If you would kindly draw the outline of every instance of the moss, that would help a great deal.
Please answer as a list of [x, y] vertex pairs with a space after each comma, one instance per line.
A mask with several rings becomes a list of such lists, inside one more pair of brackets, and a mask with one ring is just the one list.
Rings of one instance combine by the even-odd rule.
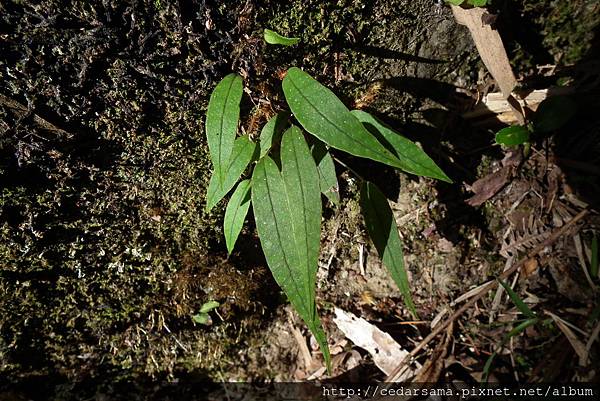
[[501, 29], [510, 51], [512, 60], [519, 73], [537, 72], [534, 67], [546, 64], [571, 65], [580, 61], [590, 49], [594, 33], [600, 22], [597, 2], [593, 0], [555, 0], [550, 3], [543, 0], [500, 0], [493, 4], [501, 14]]
[[[18, 27], [12, 48], [2, 52], [0, 76], [17, 102], [32, 97], [34, 112], [61, 127], [69, 136], [48, 132], [18, 113], [2, 108], [2, 123], [17, 128], [1, 136], [2, 180], [8, 184], [0, 189], [0, 255], [3, 264], [0, 279], [2, 385], [46, 376], [50, 387], [55, 379], [77, 382], [97, 381], [100, 386], [114, 381], [169, 377], [179, 370], [216, 373], [240, 345], [238, 337], [258, 332], [271, 283], [262, 279], [260, 289], [255, 279], [264, 276], [264, 269], [245, 262], [235, 266], [216, 255], [224, 254], [221, 226], [222, 209], [208, 215], [204, 211], [204, 196], [211, 168], [201, 124], [209, 90], [227, 69], [234, 40], [222, 32], [199, 32], [195, 21], [189, 27], [179, 8], [163, 1], [160, 10], [152, 10], [150, 0], [136, 9], [109, 2], [73, 2], [69, 7], [50, 1], [34, 11], [50, 22], [32, 29], [31, 4], [7, 2], [2, 22]], [[225, 321], [216, 320], [212, 327], [194, 325], [190, 316], [208, 299], [220, 300]], [[232, 31], [238, 9], [206, 4], [221, 30]], [[187, 5], [198, 11], [199, 1]], [[29, 52], [38, 52], [36, 58], [28, 58]], [[78, 28], [66, 31], [65, 23]], [[103, 28], [92, 30], [99, 20]]]

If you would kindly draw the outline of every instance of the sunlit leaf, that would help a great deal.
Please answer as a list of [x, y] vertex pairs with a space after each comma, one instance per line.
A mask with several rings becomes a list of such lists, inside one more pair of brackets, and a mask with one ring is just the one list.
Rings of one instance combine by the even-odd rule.
[[362, 212], [365, 219], [367, 230], [377, 250], [379, 255], [399, 289], [407, 306], [416, 319], [417, 315], [416, 310], [412, 300], [409, 282], [404, 263], [404, 259], [402, 245], [398, 232], [398, 228], [393, 215], [392, 211], [386, 198], [376, 186], [369, 182], [365, 182], [361, 188], [360, 201]]
[[530, 138], [530, 132], [526, 127], [522, 126], [511, 126], [503, 129], [499, 131], [496, 135], [495, 139], [496, 143], [507, 146], [517, 146], [529, 142]]
[[193, 321], [199, 324], [205, 325], [210, 324], [211, 319], [209, 315], [206, 313], [199, 313], [197, 314], [192, 316]]
[[486, 5], [487, 5], [488, 0], [468, 0], [468, 3], [476, 7], [482, 7]]
[[231, 253], [243, 226], [251, 201], [250, 196], [250, 180], [247, 179], [240, 182], [230, 199], [225, 212], [224, 221], [224, 232], [228, 253]]
[[284, 111], [280, 112], [269, 120], [264, 126], [261, 132], [259, 140], [260, 148], [260, 157], [264, 157], [268, 153], [272, 146], [275, 142], [279, 141], [283, 132], [287, 125], [290, 113]]
[[448, 182], [452, 182], [449, 178], [423, 150], [413, 142], [395, 131], [368, 113], [360, 110], [353, 110], [352, 114], [383, 144], [397, 156], [402, 170], [416, 175], [430, 177]]
[[318, 171], [314, 160], [300, 130], [295, 126], [285, 132], [282, 139], [281, 154], [282, 172], [268, 155], [261, 159], [254, 168], [252, 179], [252, 204], [260, 241], [268, 265], [276, 281], [283, 290], [294, 307], [312, 332], [320, 346], [329, 368], [330, 358], [326, 338], [316, 312], [315, 293], [315, 285], [320, 243], [321, 204]]
[[340, 201], [339, 192], [339, 187], [335, 167], [332, 156], [328, 151], [326, 147], [321, 141], [317, 141], [313, 146], [311, 150], [314, 159], [317, 164], [319, 175], [319, 184], [322, 194], [326, 196], [333, 204], [338, 205]]
[[577, 104], [570, 98], [566, 96], [554, 96], [546, 99], [539, 105], [534, 116], [533, 121], [534, 132], [547, 133], [557, 130], [566, 124], [577, 112]]
[[203, 304], [200, 309], [200, 313], [207, 313], [212, 310], [216, 308], [220, 305], [219, 302], [212, 300]]
[[265, 28], [264, 33], [264, 40], [269, 44], [289, 46], [294, 45], [298, 43], [300, 39], [295, 37], [286, 37], [281, 35], [274, 31]]
[[214, 174], [218, 183], [223, 186], [225, 178], [225, 172], [228, 166], [231, 154], [233, 150], [234, 144], [240, 112], [240, 104], [243, 92], [242, 78], [236, 74], [230, 74], [223, 78], [212, 92], [209, 102], [206, 117], [205, 128], [209, 150], [214, 167]]
[[227, 168], [223, 172], [223, 181], [219, 182], [217, 174], [214, 172], [210, 179], [206, 197], [206, 210], [209, 211], [233, 188], [249, 164], [256, 155], [257, 151], [257, 145], [246, 135], [236, 139], [233, 148]]
[[348, 109], [334, 93], [299, 68], [294, 67], [289, 69], [283, 81], [283, 89], [286, 100], [295, 117], [307, 131], [331, 147], [342, 150], [352, 155], [366, 158], [381, 162], [397, 168], [402, 168], [402, 163], [373, 136]]

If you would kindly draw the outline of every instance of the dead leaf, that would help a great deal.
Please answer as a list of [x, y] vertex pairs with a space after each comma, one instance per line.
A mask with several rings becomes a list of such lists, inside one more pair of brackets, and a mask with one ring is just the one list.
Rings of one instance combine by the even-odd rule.
[[501, 38], [498, 32], [493, 26], [485, 22], [485, 15], [488, 14], [485, 9], [477, 7], [469, 9], [465, 9], [458, 6], [451, 6], [457, 23], [467, 26], [470, 32], [482, 60], [498, 84], [502, 92], [505, 99], [509, 97], [516, 86], [517, 82], [513, 72]]
[[523, 266], [522, 271], [524, 273], [525, 277], [528, 277], [536, 271], [538, 267], [538, 262], [536, 258], [530, 258], [525, 262]]
[[[356, 316], [350, 312], [346, 312], [338, 308], [335, 308], [335, 316], [333, 320], [336, 325], [344, 334], [349, 339], [357, 346], [366, 350], [371, 356], [376, 366], [387, 375], [393, 371], [399, 361], [404, 359], [409, 353], [400, 346], [391, 336], [365, 320]], [[415, 375], [415, 369], [411, 369], [406, 370], [398, 381], [403, 381]]]
[[472, 206], [479, 206], [498, 193], [507, 183], [510, 173], [510, 167], [502, 167], [499, 171], [491, 173], [486, 176], [475, 181], [471, 187], [471, 191], [475, 193], [474, 196], [466, 200], [466, 203]]
[[570, 328], [568, 323], [561, 318], [556, 315], [549, 312], [546, 312], [554, 321], [558, 327], [568, 340], [571, 345], [579, 357], [579, 362], [580, 366], [586, 366], [587, 364], [588, 353], [584, 344], [580, 341], [575, 333]]
[[519, 167], [523, 160], [523, 156], [520, 150], [508, 149], [505, 155], [501, 162], [502, 168], [497, 171], [487, 175], [474, 182], [470, 189], [476, 194], [465, 202], [472, 206], [478, 206], [490, 199], [499, 192], [513, 175], [515, 170]]
[[313, 364], [313, 359], [305, 340], [300, 331], [297, 327], [293, 327], [292, 332], [296, 341], [297, 342], [304, 362], [305, 370], [310, 370]]

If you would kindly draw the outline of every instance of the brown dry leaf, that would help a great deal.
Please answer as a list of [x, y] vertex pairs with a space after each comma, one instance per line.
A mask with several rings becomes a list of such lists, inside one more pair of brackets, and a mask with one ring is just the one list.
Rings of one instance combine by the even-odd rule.
[[532, 275], [537, 270], [538, 266], [538, 262], [536, 258], [530, 258], [532, 259], [527, 259], [527, 261], [523, 264], [523, 268], [521, 270], [525, 276], [526, 277], [528, 277]]
[[[409, 353], [400, 346], [391, 336], [365, 320], [351, 313], [335, 307], [335, 316], [333, 321], [349, 340], [359, 347], [365, 349], [371, 356], [376, 366], [387, 375], [393, 371], [399, 361], [403, 360]], [[411, 368], [406, 370], [398, 381], [404, 381], [414, 376], [416, 370]]]
[[313, 359], [311, 354], [309, 350], [305, 339], [300, 331], [296, 326], [292, 330], [294, 337], [298, 344], [299, 348], [304, 364], [305, 369], [306, 371], [310, 370], [313, 364]]
[[472, 206], [479, 206], [499, 192], [513, 175], [514, 171], [519, 167], [523, 160], [523, 156], [521, 150], [509, 149], [505, 155], [501, 162], [502, 168], [495, 172], [491, 173], [480, 179], [474, 182], [470, 189], [476, 194], [465, 202]]
[[458, 6], [451, 6], [457, 23], [467, 26], [470, 32], [482, 60], [498, 84], [502, 92], [505, 99], [509, 97], [517, 84], [517, 82], [513, 72], [501, 38], [497, 30], [491, 25], [485, 23], [486, 16], [490, 15], [485, 9], [477, 7], [468, 10]]
[[588, 353], [585, 346], [578, 338], [576, 334], [572, 331], [567, 322], [562, 319], [556, 315], [549, 312], [546, 312], [554, 321], [558, 327], [568, 340], [571, 345], [579, 357], [580, 361], [579, 362], [580, 366], [586, 366], [587, 364]]
[[502, 167], [499, 171], [491, 173], [486, 176], [475, 181], [471, 187], [471, 191], [476, 194], [465, 201], [472, 206], [479, 206], [499, 192], [507, 183], [510, 173], [510, 167]]

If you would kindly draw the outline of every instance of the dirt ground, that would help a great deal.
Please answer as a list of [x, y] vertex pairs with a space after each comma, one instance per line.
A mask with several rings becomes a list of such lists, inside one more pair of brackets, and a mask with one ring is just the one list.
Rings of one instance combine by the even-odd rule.
[[[462, 117], [486, 93], [496, 88], [480, 61], [467, 29], [456, 24], [448, 7], [433, 0], [341, 0], [336, 2], [251, 0], [233, 3], [208, 0], [98, 1], [4, 1], [0, 7], [0, 399], [131, 399], [185, 397], [223, 381], [289, 381], [327, 379], [318, 347], [271, 277], [249, 218], [235, 252], [228, 258], [222, 231], [223, 207], [204, 212], [204, 198], [211, 169], [202, 125], [210, 91], [231, 70], [241, 74], [247, 89], [242, 102], [242, 129], [256, 136], [269, 115], [284, 107], [279, 74], [292, 66], [302, 67], [339, 95], [347, 105], [361, 107], [420, 144], [453, 180], [453, 185], [406, 175], [372, 162], [335, 154], [350, 169], [337, 165], [342, 203], [325, 205], [317, 300], [334, 358], [333, 377], [364, 381], [385, 379], [368, 353], [343, 336], [333, 319], [336, 307], [352, 313], [379, 327], [409, 352], [432, 331], [431, 322], [463, 305], [455, 300], [523, 259], [524, 267], [509, 279], [516, 292], [543, 320], [512, 339], [494, 360], [489, 378], [502, 382], [597, 381], [599, 295], [597, 277], [589, 277], [594, 237], [598, 234], [599, 165], [600, 159], [598, 3], [592, 0], [495, 0], [492, 6], [522, 91], [558, 86], [573, 88], [578, 114], [562, 130], [534, 142], [530, 153], [522, 158], [493, 144], [497, 124]], [[454, 322], [451, 334], [442, 334], [417, 355], [417, 362], [434, 366], [429, 380], [482, 380], [485, 363], [515, 324], [519, 312], [507, 295], [492, 290]], [[419, 321], [414, 321], [366, 234], [358, 202], [358, 183], [353, 171], [378, 184], [390, 200], [400, 231]], [[475, 181], [496, 176], [509, 172], [499, 192], [480, 205], [468, 204]], [[302, 39], [296, 48], [267, 46], [261, 37], [264, 27]], [[195, 323], [191, 317], [210, 299], [222, 303], [209, 326]]]

